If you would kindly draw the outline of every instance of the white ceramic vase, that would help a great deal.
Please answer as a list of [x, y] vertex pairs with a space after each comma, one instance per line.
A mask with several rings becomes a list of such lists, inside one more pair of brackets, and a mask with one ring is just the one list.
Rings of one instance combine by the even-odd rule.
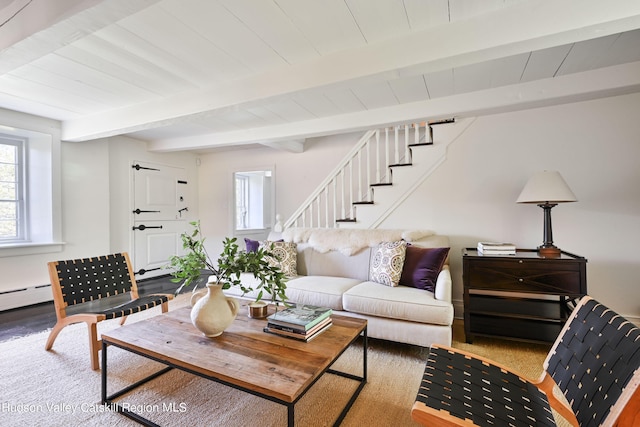
[[239, 308], [239, 304], [237, 300], [226, 296], [222, 291], [222, 284], [218, 283], [214, 280], [208, 281], [206, 292], [202, 291], [193, 294], [191, 298], [191, 320], [194, 326], [203, 333], [206, 337], [215, 337], [220, 335], [235, 319]]

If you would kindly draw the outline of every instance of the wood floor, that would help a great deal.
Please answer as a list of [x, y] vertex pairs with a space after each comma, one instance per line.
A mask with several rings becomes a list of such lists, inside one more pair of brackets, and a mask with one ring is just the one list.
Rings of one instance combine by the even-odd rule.
[[[32, 334], [46, 330], [54, 326], [56, 319], [53, 302], [48, 302], [4, 311], [0, 311], [0, 342], [14, 338]], [[163, 276], [165, 277], [155, 278], [137, 282], [140, 295], [155, 293], [173, 293], [179, 285], [170, 281], [171, 276]]]

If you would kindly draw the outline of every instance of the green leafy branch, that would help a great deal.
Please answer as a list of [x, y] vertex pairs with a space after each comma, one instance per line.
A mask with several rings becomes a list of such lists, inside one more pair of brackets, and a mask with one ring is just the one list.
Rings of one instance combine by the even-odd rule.
[[181, 286], [175, 291], [177, 295], [183, 288], [194, 284], [196, 288], [203, 280], [202, 275], [203, 271], [208, 271], [217, 281], [223, 285], [223, 289], [228, 289], [233, 286], [239, 287], [245, 295], [255, 289], [243, 285], [240, 278], [241, 273], [246, 272], [251, 273], [259, 283], [255, 290], [259, 290], [256, 300], [261, 300], [265, 292], [270, 295], [273, 302], [286, 301], [286, 278], [277, 263], [272, 261], [279, 259], [273, 252], [273, 246], [266, 248], [260, 248], [253, 253], [238, 249], [237, 238], [224, 238], [223, 243], [223, 249], [215, 263], [211, 259], [204, 245], [205, 239], [202, 235], [199, 221], [190, 222], [194, 230], [190, 233], [183, 233], [181, 237], [185, 255], [172, 256], [169, 261], [168, 268], [174, 269], [172, 282], [177, 283], [182, 282]]

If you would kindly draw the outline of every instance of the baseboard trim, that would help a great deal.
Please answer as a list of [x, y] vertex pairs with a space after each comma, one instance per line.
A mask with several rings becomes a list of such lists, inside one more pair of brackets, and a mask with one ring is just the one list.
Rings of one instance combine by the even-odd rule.
[[12, 291], [8, 291], [0, 293], [0, 311], [2, 311], [41, 303], [51, 301], [52, 299], [51, 284], [36, 286]]
[[459, 319], [463, 319], [464, 317], [464, 305], [463, 300], [454, 300], [456, 299], [452, 300], [452, 303], [454, 307], [454, 318]]

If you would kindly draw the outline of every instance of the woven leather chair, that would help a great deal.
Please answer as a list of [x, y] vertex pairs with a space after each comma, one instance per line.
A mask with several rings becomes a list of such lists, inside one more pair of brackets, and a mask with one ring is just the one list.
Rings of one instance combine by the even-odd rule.
[[[431, 349], [421, 384], [412, 411], [412, 418], [425, 426], [556, 426], [552, 408], [574, 426], [640, 426], [640, 329], [587, 295], [580, 300], [550, 351], [544, 363], [544, 371], [537, 382], [532, 382], [496, 363], [467, 352], [434, 345]], [[570, 406], [555, 397], [552, 391], [556, 385]]]
[[51, 349], [58, 334], [66, 326], [73, 323], [86, 322], [89, 329], [89, 337], [91, 364], [93, 370], [99, 369], [98, 354], [102, 344], [97, 335], [97, 323], [108, 319], [121, 318], [120, 325], [124, 324], [128, 315], [161, 305], [163, 313], [168, 310], [168, 301], [174, 297], [170, 294], [162, 294], [139, 297], [135, 278], [127, 252], [117, 254], [81, 259], [50, 262], [48, 264], [57, 319], [45, 345], [46, 351]]

